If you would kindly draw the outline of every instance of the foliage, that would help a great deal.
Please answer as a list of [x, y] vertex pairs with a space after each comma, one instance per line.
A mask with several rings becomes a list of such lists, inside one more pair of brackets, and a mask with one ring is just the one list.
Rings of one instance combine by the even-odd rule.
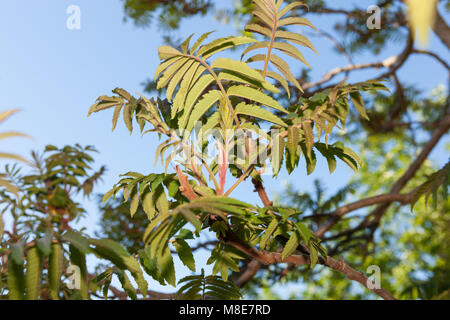
[[[155, 88], [167, 98], [135, 97], [124, 89], [115, 88], [112, 96], [103, 95], [90, 107], [88, 115], [113, 108], [112, 129], [116, 128], [121, 114], [126, 128], [132, 133], [136, 123], [143, 134], [156, 133], [162, 141], [156, 149], [156, 162], [160, 158], [165, 172], [151, 173], [126, 172], [103, 198], [101, 229], [94, 239], [74, 225], [85, 213], [77, 197], [89, 197], [105, 171], [103, 166], [97, 172], [92, 169], [94, 147], [68, 146], [60, 148], [48, 145], [42, 157], [32, 152], [33, 172], [25, 175], [17, 165], [7, 165], [1, 181], [2, 218], [9, 212], [12, 222], [11, 228], [6, 228], [0, 218], [0, 296], [11, 299], [145, 299], [157, 296], [172, 299], [239, 299], [244, 296], [259, 297], [258, 289], [263, 288], [264, 297], [279, 298], [270, 288], [279, 283], [304, 281], [307, 287], [300, 295], [292, 294], [289, 298], [372, 298], [374, 293], [384, 298], [401, 298], [446, 299], [449, 291], [448, 274], [449, 211], [448, 188], [450, 162], [438, 170], [425, 158], [448, 129], [448, 95], [418, 99], [420, 90], [400, 82], [396, 72], [412, 53], [428, 54], [448, 69], [448, 65], [433, 53], [415, 50], [411, 38], [397, 29], [407, 27], [403, 6], [397, 1], [377, 1], [385, 10], [385, 23], [397, 27], [383, 29], [376, 33], [366, 30], [364, 10], [329, 9], [327, 1], [244, 0], [236, 7], [235, 16], [250, 17], [239, 35], [207, 41], [213, 32], [189, 37], [179, 45], [163, 45], [158, 50], [160, 63], [155, 73]], [[291, 60], [310, 68], [301, 51], [304, 47], [317, 53], [311, 41], [295, 28], [319, 32], [303, 15], [308, 8], [312, 13], [343, 14], [347, 20], [335, 27], [346, 39], [345, 47], [338, 43], [336, 48], [350, 60], [350, 66], [330, 71], [321, 82], [311, 83], [305, 68], [300, 77], [293, 74]], [[318, 153], [326, 159], [330, 174], [335, 171], [338, 159], [360, 175], [330, 196], [322, 182], [316, 181], [313, 191], [300, 193], [290, 187], [274, 202], [270, 201], [264, 188], [264, 173], [278, 179], [282, 170], [292, 175], [304, 157], [308, 176], [316, 170]], [[126, 0], [125, 12], [139, 24], [147, 24], [156, 12], [165, 27], [177, 28], [182, 18], [205, 13], [212, 8], [212, 1], [158, 1]], [[407, 39], [406, 51], [394, 60], [360, 66], [354, 64], [349, 54], [368, 48], [377, 54], [393, 39]], [[383, 270], [382, 289], [367, 291], [348, 279], [368, 284], [363, 271], [375, 264]], [[230, 197], [239, 185], [251, 181], [263, 203], [262, 207]], [[346, 78], [352, 70], [371, 68], [388, 68], [387, 73], [368, 81], [352, 83]], [[212, 275], [195, 274], [199, 268], [194, 251], [211, 248], [207, 264], [212, 266]], [[180, 288], [176, 294], [159, 294], [149, 289], [149, 279]], [[175, 254], [191, 274], [177, 282], [174, 258]], [[105, 262], [96, 265], [95, 274], [89, 272], [86, 262], [90, 254]], [[395, 92], [391, 93], [380, 79], [392, 79]], [[78, 287], [71, 286], [76, 266], [79, 270]], [[328, 82], [341, 72], [347, 76], [336, 84]], [[434, 211], [427, 210], [426, 203], [431, 194]], [[215, 236], [214, 241], [202, 242], [209, 233]], [[121, 284], [121, 291], [112, 285], [114, 278]], [[0, 114], [0, 122], [10, 115], [11, 111]], [[241, 60], [231, 58], [237, 50], [241, 53]], [[416, 138], [432, 134], [430, 141]], [[403, 209], [409, 203], [414, 214]], [[342, 255], [346, 257], [337, 262], [333, 257]], [[22, 135], [7, 132], [5, 137]]]
[[204, 276], [204, 273], [202, 269], [202, 274], [198, 276], [189, 276], [184, 278], [179, 281], [179, 284], [183, 284], [177, 294], [185, 300], [204, 300], [211, 299], [230, 300], [228, 299], [236, 300], [242, 298], [238, 288], [230, 281], [226, 282], [219, 277], [213, 276]]
[[436, 172], [431, 175], [428, 180], [418, 187], [413, 196], [413, 200], [411, 202], [411, 208], [413, 208], [419, 198], [425, 195], [427, 201], [429, 197], [432, 194], [434, 209], [437, 205], [437, 194], [439, 189], [441, 189], [443, 199], [448, 199], [448, 192], [450, 185], [450, 160], [443, 168]]
[[[43, 157], [33, 152], [32, 174], [24, 175], [17, 166], [6, 166], [5, 175], [9, 183], [19, 190], [18, 197], [13, 196], [8, 189], [2, 190], [3, 213], [8, 209], [12, 216], [12, 232], [1, 233], [1, 255], [6, 257], [7, 269], [2, 268], [1, 283], [2, 295], [7, 294], [10, 299], [86, 299], [97, 291], [95, 283], [89, 282], [85, 255], [93, 253], [114, 263], [118, 274], [128, 269], [136, 280], [142, 292], [146, 292], [146, 284], [138, 262], [122, 248], [120, 244], [108, 239], [98, 240], [90, 238], [81, 232], [75, 231], [70, 225], [81, 217], [86, 212], [75, 199], [80, 192], [88, 197], [105, 170], [103, 166], [97, 173], [90, 168], [93, 161], [91, 153], [95, 152], [95, 148], [76, 145], [59, 149], [54, 146], [47, 146]], [[70, 265], [77, 266], [79, 271], [79, 287], [70, 287], [73, 274], [68, 271]]]
[[[23, 133], [12, 131], [4, 132], [0, 133], [0, 139], [5, 139], [19, 137], [29, 137]], [[1, 176], [0, 177], [0, 186], [7, 188], [10, 191], [17, 194], [18, 190], [14, 186]], [[10, 110], [4, 111], [0, 113], [0, 123], [2, 123], [7, 119], [14, 114], [18, 112], [17, 108]], [[9, 153], [1, 152], [0, 154], [0, 158], [5, 159], [11, 159], [26, 162], [25, 159], [17, 155]]]
[[[262, 181], [260, 174], [270, 159], [277, 175], [286, 157], [285, 165], [289, 172], [293, 171], [303, 153], [307, 161], [307, 172], [312, 173], [316, 163], [315, 147], [326, 158], [332, 172], [338, 157], [356, 171], [360, 164], [358, 156], [340, 141], [328, 146], [328, 139], [337, 124], [346, 125], [350, 100], [362, 117], [367, 117], [360, 92], [386, 89], [379, 81], [369, 81], [351, 85], [344, 83], [301, 100], [297, 104], [284, 107], [271, 96], [281, 91], [265, 79], [272, 76], [281, 83], [291, 82], [301, 91], [300, 86], [293, 77], [286, 62], [274, 54], [272, 49], [277, 49], [286, 54], [304, 60], [298, 50], [290, 42], [313, 48], [306, 38], [296, 33], [280, 30], [276, 26], [302, 25], [313, 26], [305, 19], [286, 15], [300, 3], [283, 6], [283, 1], [267, 1], [257, 0], [254, 15], [261, 19], [260, 24], [249, 24], [246, 29], [272, 38], [269, 43], [244, 36], [220, 38], [204, 44], [210, 33], [203, 34], [191, 45], [192, 35], [177, 48], [165, 45], [158, 49], [161, 62], [156, 71], [157, 89], [166, 89], [167, 100], [150, 100], [142, 96], [137, 99], [120, 87], [113, 90], [114, 96], [102, 96], [90, 107], [89, 114], [114, 107], [113, 125], [114, 129], [122, 109], [124, 123], [132, 133], [134, 118], [143, 133], [154, 132], [167, 137], [157, 149], [157, 160], [160, 156], [167, 171], [170, 162], [177, 160], [176, 173], [146, 174], [129, 172], [103, 197], [104, 201], [120, 193], [130, 204], [130, 217], [134, 216], [140, 205], [150, 221], [143, 235], [144, 249], [139, 251], [141, 262], [147, 273], [162, 284], [175, 285], [175, 271], [170, 247], [174, 245], [183, 263], [191, 269], [195, 268], [188, 244], [184, 238], [187, 232], [191, 237], [200, 237], [201, 232], [208, 230], [216, 234], [218, 241], [207, 263], [214, 264], [213, 276], [220, 272], [224, 281], [228, 280], [229, 270], [239, 271], [239, 261], [246, 258], [249, 253], [236, 248], [235, 242], [258, 247], [260, 251], [276, 252], [281, 249], [283, 260], [301, 250], [308, 255], [312, 268], [321, 259], [327, 259], [327, 254], [319, 239], [301, 222], [294, 222], [301, 213], [294, 209], [275, 207], [268, 204], [260, 208], [229, 197], [234, 188], [249, 177], [256, 181]], [[264, 55], [254, 56], [245, 62], [223, 57], [215, 58], [216, 53], [250, 44], [243, 54], [257, 49], [268, 48]], [[257, 149], [247, 148], [232, 162], [234, 148], [257, 143], [257, 139], [241, 137], [239, 129], [250, 129], [268, 141]], [[228, 191], [224, 190], [228, 171], [238, 179]], [[202, 138], [201, 134], [215, 129], [214, 142]], [[247, 63], [264, 60], [264, 69], [254, 69]], [[217, 155], [211, 157], [203, 151], [212, 146], [218, 149]], [[281, 73], [269, 72], [269, 65], [274, 65]], [[164, 155], [171, 147], [172, 153], [164, 160]], [[193, 142], [192, 136], [197, 137], [200, 143]], [[325, 143], [319, 142], [325, 134]], [[273, 41], [278, 38], [289, 42]], [[283, 86], [288, 95], [290, 88]]]
[[127, 16], [134, 20], [136, 24], [141, 26], [148, 25], [152, 19], [155, 11], [159, 11], [158, 21], [160, 26], [164, 28], [178, 28], [182, 18], [189, 17], [199, 14], [205, 14], [212, 6], [211, 0], [193, 0], [171, 1], [139, 0], [125, 0], [124, 7]]

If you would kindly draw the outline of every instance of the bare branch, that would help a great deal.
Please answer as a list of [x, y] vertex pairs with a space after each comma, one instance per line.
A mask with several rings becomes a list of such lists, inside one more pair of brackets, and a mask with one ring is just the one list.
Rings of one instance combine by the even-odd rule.
[[409, 203], [412, 199], [413, 193], [409, 193], [407, 194], [385, 194], [372, 197], [364, 199], [348, 204], [337, 209], [334, 212], [330, 213], [331, 219], [323, 224], [316, 232], [315, 235], [322, 238], [325, 233], [329, 230], [346, 214], [353, 211], [369, 206], [382, 203], [386, 203], [399, 202], [403, 204]]

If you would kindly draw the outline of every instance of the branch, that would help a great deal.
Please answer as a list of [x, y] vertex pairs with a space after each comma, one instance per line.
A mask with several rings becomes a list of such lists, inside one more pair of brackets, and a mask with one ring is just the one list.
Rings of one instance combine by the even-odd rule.
[[408, 37], [408, 41], [406, 46], [404, 50], [400, 54], [395, 56], [389, 57], [381, 61], [377, 62], [362, 64], [351, 64], [347, 66], [342, 67], [333, 69], [325, 74], [321, 80], [314, 83], [307, 83], [303, 84], [304, 91], [314, 87], [319, 86], [330, 81], [338, 75], [342, 73], [348, 73], [352, 71], [368, 69], [375, 68], [373, 69], [388, 68], [389, 71], [375, 78], [378, 79], [387, 78], [398, 70], [402, 66], [409, 56], [413, 48], [413, 39], [410, 32]]
[[[402, 176], [392, 187], [389, 194], [393, 196], [397, 195], [404, 187], [410, 179], [412, 179], [423, 163], [440, 140], [447, 132], [450, 128], [450, 114], [448, 114], [448, 105], [443, 119], [436, 124], [437, 126], [430, 139], [416, 159]], [[325, 240], [331, 240], [354, 233], [367, 227], [371, 227], [373, 233], [379, 224], [382, 217], [389, 207], [392, 202], [385, 202], [377, 207], [372, 213], [368, 214], [360, 224], [354, 228], [340, 232], [338, 234], [328, 238]], [[373, 220], [369, 219], [374, 216]]]
[[255, 192], [257, 192], [262, 202], [263, 202], [264, 206], [272, 206], [273, 204], [273, 203], [268, 197], [264, 187], [261, 181], [258, 180], [253, 178], [252, 181], [253, 184], [255, 188]]
[[[310, 264], [310, 260], [309, 257], [302, 255], [293, 255], [289, 256], [284, 259], [281, 258], [281, 253], [269, 252], [262, 252], [257, 250], [242, 242], [236, 235], [229, 233], [226, 238], [222, 239], [221, 240], [245, 253], [252, 258], [266, 265], [282, 263], [291, 263], [297, 266]], [[341, 273], [351, 280], [356, 281], [379, 296], [386, 300], [395, 300], [395, 298], [386, 290], [382, 288], [378, 289], [368, 287], [372, 284], [371, 280], [362, 273], [355, 270], [342, 260], [338, 261], [330, 257], [326, 260], [320, 257], [318, 263], [326, 266]]]
[[177, 175], [181, 185], [180, 190], [185, 197], [190, 200], [194, 200], [194, 199], [198, 198], [198, 196], [194, 191], [188, 181], [187, 175], [183, 174], [183, 173], [178, 165], [177, 164], [176, 169]]
[[236, 286], [240, 287], [241, 288], [251, 281], [258, 271], [260, 270], [262, 266], [261, 262], [255, 259], [252, 259], [248, 264], [246, 269], [235, 282]]
[[376, 68], [376, 69], [390, 66], [393, 60], [394, 62], [397, 56], [396, 56], [385, 59], [384, 61], [371, 63], [361, 64], [351, 64], [347, 66], [333, 69], [325, 74], [322, 79], [316, 82], [312, 83], [305, 83], [302, 89], [307, 90], [313, 87], [319, 86], [331, 80], [338, 75], [342, 73], [347, 73], [351, 71], [372, 68]]
[[399, 202], [403, 204], [409, 203], [412, 199], [413, 193], [406, 194], [385, 194], [367, 198], [348, 204], [337, 209], [334, 212], [330, 213], [331, 219], [318, 228], [315, 234], [317, 237], [322, 238], [324, 234], [328, 231], [346, 214], [364, 207], [371, 206], [375, 204], [386, 203]]
[[[409, 180], [413, 178], [416, 173], [443, 136], [450, 128], [450, 115], [446, 115], [442, 120], [434, 132], [428, 143], [425, 146], [420, 154], [403, 175], [394, 185], [391, 189], [390, 194], [397, 194], [402, 190]], [[390, 205], [390, 203], [387, 203], [380, 206], [371, 214], [375, 217], [375, 222], [377, 226], [382, 216], [386, 211]]]
[[[171, 300], [175, 298], [176, 297], [176, 293], [163, 293], [150, 290], [148, 290], [146, 295], [150, 296], [144, 300]], [[120, 300], [127, 300], [129, 295], [125, 292], [110, 285], [108, 289], [112, 292], [113, 296], [112, 298], [116, 298]], [[138, 291], [137, 289], [137, 293], [140, 293], [139, 289]]]
[[[235, 282], [236, 285], [241, 288], [250, 281], [251, 281], [256, 274], [262, 266], [261, 262], [257, 259], [252, 259], [247, 265], [246, 269]], [[265, 206], [272, 206], [273, 202], [269, 198], [263, 185], [261, 181], [253, 178], [252, 182], [255, 188], [255, 192], [257, 192], [261, 200]]]
[[428, 55], [434, 58], [440, 63], [450, 72], [450, 65], [443, 59], [435, 53], [429, 51], [423, 50], [414, 49], [412, 52], [412, 53], [423, 54]]
[[436, 10], [436, 14], [435, 23], [433, 26], [433, 30], [434, 32], [448, 49], [450, 49], [450, 29], [446, 22], [440, 14], [438, 10]]

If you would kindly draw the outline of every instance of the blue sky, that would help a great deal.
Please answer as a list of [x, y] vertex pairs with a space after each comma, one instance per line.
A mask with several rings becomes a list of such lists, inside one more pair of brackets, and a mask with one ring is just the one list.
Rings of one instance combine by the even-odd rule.
[[[119, 174], [131, 171], [146, 173], [162, 171], [161, 167], [153, 168], [155, 147], [159, 144], [155, 136], [148, 135], [141, 137], [137, 132], [130, 136], [122, 124], [115, 132], [111, 132], [111, 114], [105, 112], [86, 118], [88, 109], [98, 96], [109, 93], [116, 87], [122, 87], [133, 93], [143, 92], [143, 81], [152, 76], [158, 63], [157, 47], [163, 43], [160, 31], [155, 25], [145, 29], [135, 27], [131, 22], [124, 23], [123, 2], [118, 0], [49, 0], [29, 1], [0, 1], [0, 16], [0, 110], [19, 108], [23, 110], [2, 126], [2, 130], [12, 129], [21, 131], [33, 136], [33, 140], [14, 140], [2, 142], [0, 149], [28, 156], [30, 149], [41, 150], [47, 143], [61, 146], [68, 144], [94, 145], [100, 152], [96, 157], [98, 167], [106, 163], [108, 170], [103, 183], [98, 186], [97, 192], [106, 192], [118, 179]], [[415, 55], [400, 72], [400, 78], [419, 84], [427, 93], [438, 84], [446, 84], [446, 74], [430, 58]], [[347, 64], [345, 59], [335, 53], [329, 41], [313, 37], [311, 38], [320, 55], [302, 50], [313, 69], [312, 74], [314, 80], [318, 80], [327, 71], [337, 66], [343, 66]], [[300, 190], [311, 188], [314, 178], [322, 177], [331, 191], [343, 186], [353, 176], [353, 172], [341, 163], [333, 176], [315, 173], [309, 177], [303, 168], [296, 171], [290, 178], [291, 183]], [[220, 24], [211, 16], [185, 20], [179, 31], [173, 32], [173, 36], [183, 38], [194, 32], [201, 33], [216, 29], [215, 37], [227, 36], [236, 32], [233, 26]], [[71, 5], [78, 5], [81, 9], [81, 30], [66, 29], [67, 8]], [[402, 48], [394, 43], [375, 60], [369, 53], [354, 57], [357, 63], [381, 60], [400, 52]], [[92, 232], [99, 215], [94, 201], [85, 201], [90, 216], [80, 223]], [[249, 184], [244, 184], [233, 193], [248, 202], [260, 203]], [[321, 29], [332, 32], [333, 19], [311, 15], [310, 20]], [[449, 61], [449, 53], [433, 34], [429, 48]], [[370, 1], [359, 1], [336, 0], [336, 6], [348, 7], [356, 3], [362, 7], [370, 6]], [[282, 189], [281, 183], [268, 179], [267, 186], [271, 194]], [[375, 72], [356, 72], [353, 81], [366, 80]], [[326, 161], [319, 160], [316, 171], [327, 172]], [[219, 7], [231, 7], [232, 1], [220, 1]], [[287, 179], [287, 175], [282, 173], [280, 180]]]

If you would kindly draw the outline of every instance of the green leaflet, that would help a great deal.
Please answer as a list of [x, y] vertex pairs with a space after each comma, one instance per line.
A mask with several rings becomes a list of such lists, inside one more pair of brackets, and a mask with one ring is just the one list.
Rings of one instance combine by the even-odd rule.
[[211, 90], [203, 96], [201, 100], [196, 104], [190, 116], [189, 121], [185, 128], [184, 123], [181, 124], [180, 129], [186, 129], [189, 133], [195, 125], [195, 122], [199, 121], [202, 116], [216, 103], [219, 101], [222, 96], [221, 92], [217, 90]]
[[290, 94], [289, 85], [287, 81], [282, 76], [275, 72], [269, 70], [268, 72], [267, 70], [267, 77], [271, 78], [277, 81], [282, 85], [288, 96], [288, 98], [290, 98]]
[[300, 136], [298, 128], [292, 126], [288, 128], [287, 145], [287, 149], [289, 152], [289, 158], [292, 168], [296, 165], [298, 159], [297, 154], [297, 149], [299, 145], [300, 141]]
[[274, 42], [273, 47], [294, 58], [300, 61], [310, 68], [312, 68], [311, 67], [306, 60], [303, 55], [297, 48], [292, 45], [288, 43], [280, 42]]
[[19, 243], [14, 243], [10, 245], [11, 252], [10, 254], [11, 258], [14, 262], [14, 263], [18, 265], [22, 265], [24, 262], [24, 253], [23, 246], [22, 242], [17, 242]]
[[362, 163], [358, 155], [353, 151], [349, 148], [345, 147], [344, 146], [342, 152], [337, 154], [337, 156], [353, 169], [356, 173], [358, 171], [358, 167], [362, 165]]
[[132, 99], [132, 97], [130, 93], [125, 90], [121, 88], [118, 87], [113, 90], [112, 91], [112, 92], [117, 94], [128, 101]]
[[147, 190], [142, 197], [142, 204], [144, 211], [149, 219], [150, 220], [152, 220], [156, 214], [155, 205], [153, 199], [153, 193]]
[[297, 230], [306, 243], [309, 243], [313, 235], [311, 231], [302, 223], [298, 222], [296, 225]]
[[[238, 269], [238, 264], [232, 259], [226, 255], [222, 255], [216, 255], [214, 260], [211, 260], [211, 264], [213, 261], [215, 262], [213, 268], [212, 272], [214, 276], [218, 274], [220, 272], [223, 281], [228, 281], [229, 271], [229, 269], [238, 272], [239, 268]], [[208, 260], [208, 264], [210, 264], [210, 260]]]
[[91, 252], [91, 248], [89, 246], [89, 240], [83, 236], [78, 232], [72, 230], [68, 230], [62, 237], [63, 240], [68, 242], [72, 245], [76, 247], [81, 253], [85, 255]]
[[255, 7], [252, 13], [255, 17], [259, 18], [260, 22], [261, 22], [270, 28], [273, 28], [274, 22], [271, 15], [268, 15], [264, 12]]
[[448, 188], [450, 184], [450, 160], [443, 168], [437, 171], [430, 175], [428, 179], [421, 185], [413, 191], [413, 196], [410, 204], [411, 212], [417, 202], [421, 197], [425, 196], [425, 202], [427, 205], [430, 195], [433, 199], [433, 206], [436, 207], [437, 201], [438, 190], [441, 189], [441, 193], [444, 200], [448, 198]]
[[235, 72], [243, 75], [258, 82], [263, 83], [266, 81], [259, 72], [249, 67], [246, 63], [228, 58], [218, 58], [211, 64], [211, 68], [215, 69], [219, 68]]
[[272, 34], [272, 30], [264, 26], [256, 24], [249, 24], [245, 26], [245, 31], [254, 32], [265, 36], [269, 38], [270, 38]]
[[199, 63], [193, 60], [190, 60], [185, 63], [176, 73], [172, 78], [169, 83], [167, 87], [167, 91], [166, 94], [168, 101], [172, 100], [173, 93], [175, 89], [185, 75], [188, 71], [190, 67], [195, 63], [198, 67]]
[[129, 270], [133, 276], [141, 292], [146, 293], [147, 291], [148, 285], [146, 281], [143, 276], [143, 273], [141, 269], [137, 260], [133, 257], [123, 248], [121, 244], [112, 240], [108, 239], [91, 239], [90, 243], [95, 246], [94, 251], [101, 257], [110, 261], [117, 267], [122, 270]]
[[330, 150], [328, 148], [325, 144], [320, 143], [316, 143], [315, 146], [316, 149], [326, 158], [328, 165], [330, 174], [333, 173], [336, 168], [337, 162], [335, 156], [335, 154]]
[[202, 34], [200, 37], [199, 37], [190, 50], [190, 54], [193, 55], [197, 49], [201, 44], [213, 31]]
[[259, 49], [266, 48], [269, 46], [269, 42], [265, 41], [261, 41], [263, 42], [258, 42], [250, 46], [245, 50], [243, 52], [241, 55], [241, 60], [248, 52]]
[[269, 224], [262, 237], [261, 236], [260, 245], [260, 250], [265, 250], [265, 249], [267, 245], [268, 241], [277, 228], [279, 223], [277, 219], [275, 217]]
[[122, 286], [122, 287], [132, 300], [137, 300], [137, 294], [135, 288], [134, 288], [125, 272], [125, 271], [116, 269], [114, 272], [117, 276]]
[[191, 60], [189, 57], [183, 57], [182, 59], [178, 60], [173, 64], [168, 67], [164, 72], [162, 76], [159, 79], [157, 83], [157, 89], [159, 89], [163, 88], [167, 86], [169, 82], [187, 62]]
[[[80, 292], [81, 298], [85, 300], [89, 299], [88, 282], [88, 280], [87, 275], [88, 277], [86, 262], [86, 256], [75, 246], [71, 244], [70, 247], [70, 260], [72, 264], [80, 268], [80, 277], [79, 281], [80, 287]], [[73, 276], [77, 276], [79, 275], [75, 275]], [[78, 279], [74, 280], [77, 281]]]
[[208, 197], [204, 197], [198, 198], [193, 200], [188, 203], [178, 207], [175, 211], [182, 207], [183, 206], [187, 207], [190, 206], [196, 206], [200, 208], [203, 205], [208, 208], [211, 204], [221, 205], [219, 204], [227, 205], [231, 205], [236, 207], [245, 208], [253, 208], [253, 206], [239, 200], [223, 196], [206, 196]]
[[9, 300], [24, 300], [25, 283], [23, 263], [21, 264], [17, 264], [12, 257], [12, 254], [8, 254], [8, 276], [7, 280], [8, 288], [9, 292], [8, 297]]
[[[299, 83], [296, 79], [292, 73], [288, 64], [282, 59], [274, 54], [271, 54], [270, 58], [270, 62], [274, 63], [273, 64], [288, 81], [292, 83], [302, 92], [304, 92], [303, 91]], [[248, 62], [265, 61], [266, 57], [264, 56], [266, 55], [258, 54], [249, 58], [247, 61]]]
[[157, 227], [156, 229], [152, 230], [152, 232], [146, 240], [146, 244], [149, 243], [150, 245], [150, 256], [157, 259], [158, 264], [165, 250], [168, 246], [169, 240], [173, 234], [173, 231], [176, 226], [176, 222], [173, 221], [177, 219], [172, 220], [166, 220]]
[[277, 15], [278, 19], [280, 19], [285, 15], [295, 8], [298, 7], [302, 6], [307, 7], [304, 2], [296, 1], [287, 5], [280, 11], [279, 11]]
[[187, 54], [187, 50], [188, 50], [191, 38], [195, 35], [194, 34], [193, 32], [181, 45], [182, 52], [185, 54]]
[[190, 68], [186, 73], [180, 85], [180, 87], [174, 99], [171, 112], [171, 118], [174, 119], [177, 113], [183, 106], [186, 99], [187, 95], [191, 88], [206, 69], [205, 67], [199, 64], [193, 64]]
[[235, 37], [231, 36], [227, 38], [222, 38], [215, 40], [204, 46], [200, 47], [196, 54], [197, 56], [201, 56], [205, 60], [213, 55], [218, 53], [229, 48], [235, 47], [241, 45], [257, 42], [253, 38], [242, 36]]
[[45, 257], [48, 257], [52, 251], [51, 245], [52, 243], [52, 235], [51, 230], [47, 230], [45, 233], [44, 237], [36, 240], [36, 245]]
[[159, 187], [154, 188], [153, 193], [154, 199], [156, 203], [156, 206], [160, 214], [164, 214], [168, 213], [169, 209], [169, 203], [166, 196], [164, 189], [162, 185], [157, 186]]
[[228, 96], [236, 96], [251, 100], [285, 113], [288, 113], [279, 103], [269, 96], [256, 89], [248, 87], [241, 85], [237, 86], [231, 86], [227, 91]]
[[274, 123], [282, 126], [287, 127], [287, 126], [284, 121], [269, 111], [255, 105], [246, 104], [245, 102], [242, 102], [235, 107], [235, 112], [238, 114], [242, 114], [250, 116]]
[[158, 268], [157, 259], [155, 258], [150, 257], [148, 250], [150, 248], [148, 247], [145, 249], [138, 250], [140, 262], [145, 272], [162, 285], [166, 285], [164, 280], [161, 276], [160, 270]]
[[318, 251], [314, 243], [312, 241], [309, 247], [310, 255], [310, 267], [311, 269], [317, 264], [318, 260]]
[[117, 125], [118, 119], [120, 115], [121, 110], [123, 105], [119, 105], [115, 107], [113, 116], [112, 121], [112, 131], [114, 131]]
[[355, 173], [357, 173], [360, 162], [359, 157], [355, 155], [351, 155], [344, 150], [344, 152], [340, 152], [336, 154], [336, 156], [346, 163]]
[[35, 246], [29, 249], [27, 256], [27, 269], [25, 278], [26, 288], [26, 300], [37, 300], [39, 296], [40, 292], [41, 285], [42, 267], [43, 257], [39, 251]]
[[[213, 130], [212, 129], [214, 128], [219, 124], [220, 116], [219, 112], [216, 111], [209, 117], [206, 123], [202, 128], [202, 131], [203, 135], [208, 135], [206, 134], [211, 133], [207, 131]], [[206, 136], [203, 137], [206, 138]]]
[[307, 174], [310, 175], [314, 170], [316, 166], [317, 162], [317, 159], [314, 150], [310, 150], [308, 155], [308, 152], [306, 144], [303, 143], [300, 145], [302, 150], [305, 155], [306, 160]]
[[173, 260], [172, 255], [168, 246], [165, 246], [163, 250], [162, 254], [158, 262], [160, 266], [161, 274], [161, 275], [167, 282], [173, 286], [175, 286], [176, 282], [175, 272]]
[[361, 160], [355, 152], [348, 148], [344, 146], [342, 142], [338, 142], [332, 145], [328, 145], [321, 143], [316, 143], [315, 146], [318, 151], [327, 159], [329, 166], [330, 172], [334, 171], [336, 166], [336, 162], [335, 157], [337, 157], [346, 163], [350, 168], [356, 172], [358, 171], [358, 167], [362, 165]]
[[275, 176], [277, 176], [281, 168], [283, 160], [283, 156], [285, 147], [285, 140], [284, 138], [280, 136], [280, 133], [276, 133], [272, 139], [271, 158], [271, 163], [274, 177]]
[[51, 296], [53, 300], [59, 300], [59, 294], [61, 277], [62, 273], [63, 263], [63, 253], [61, 245], [56, 243], [51, 245], [52, 250], [49, 258], [48, 279], [49, 287]]
[[209, 74], [203, 76], [196, 82], [187, 95], [185, 104], [183, 110], [184, 114], [180, 117], [179, 122], [179, 127], [185, 128], [187, 124], [192, 108], [198, 99], [203, 93], [205, 90], [214, 80], [213, 76]]
[[177, 252], [180, 259], [183, 263], [185, 265], [192, 271], [195, 272], [196, 270], [195, 265], [195, 261], [192, 252], [192, 250], [185, 240], [183, 239], [178, 238], [174, 243]]
[[281, 38], [292, 42], [309, 48], [315, 52], [317, 54], [316, 50], [310, 41], [304, 36], [300, 35], [301, 34], [285, 31], [277, 31], [275, 36], [277, 37], [275, 38]]
[[93, 113], [96, 112], [118, 106], [118, 105], [122, 105], [124, 104], [124, 100], [123, 99], [119, 97], [114, 97], [102, 96], [97, 99], [97, 102], [92, 105], [89, 110], [88, 115], [88, 116]]
[[253, 1], [256, 6], [254, 10], [257, 11], [259, 11], [263, 13], [272, 20], [274, 20], [274, 18], [273, 17], [276, 12], [276, 8], [273, 6], [273, 2], [271, 1], [265, 2], [267, 1], [261, 0], [255, 0]]
[[[157, 146], [155, 153], [155, 159], [154, 166], [156, 166], [159, 158], [161, 158], [161, 164], [163, 164], [164, 156], [164, 152], [174, 143], [170, 144], [171, 139], [167, 139], [169, 140], [166, 140]], [[142, 192], [143, 190], [141, 189], [142, 187], [142, 183], [139, 192], [143, 193]]]
[[300, 85], [299, 83], [292, 73], [288, 64], [285, 62], [279, 57], [273, 54], [272, 54], [270, 58], [270, 60], [279, 71], [283, 74], [286, 79], [292, 83], [302, 92], [303, 92], [303, 90]]
[[104, 195], [102, 198], [102, 202], [103, 204], [110, 198], [114, 195], [115, 195], [116, 190], [114, 189], [116, 188], [114, 188], [110, 190], [106, 193]]
[[361, 116], [367, 120], [369, 120], [369, 118], [366, 112], [364, 102], [362, 98], [360, 93], [357, 91], [350, 93], [351, 100], [353, 104], [357, 110], [361, 115]]
[[201, 275], [188, 276], [182, 279], [178, 282], [178, 285], [182, 285], [177, 293], [177, 298], [180, 298], [184, 300], [212, 299], [227, 300], [237, 300], [242, 298], [238, 288], [232, 281], [224, 281], [220, 278], [216, 276], [204, 276], [203, 269]]
[[137, 211], [139, 204], [139, 193], [135, 190], [132, 197], [131, 196], [130, 209], [130, 217], [131, 215], [132, 219]]
[[300, 243], [300, 239], [298, 234], [296, 230], [294, 230], [294, 231], [290, 237], [284, 248], [282, 252], [282, 258], [283, 260], [287, 257], [293, 254]]
[[98, 281], [104, 280], [103, 290], [102, 291], [104, 299], [106, 300], [108, 296], [109, 287], [111, 283], [112, 279], [113, 272], [113, 268], [108, 268], [108, 269], [96, 277], [93, 281], [96, 282], [100, 282]]
[[285, 18], [278, 21], [278, 25], [280, 26], [295, 25], [301, 25], [308, 26], [314, 29], [316, 29], [312, 23], [307, 19], [302, 17], [287, 17], [289, 18]]
[[279, 93], [281, 91], [267, 81], [261, 82], [255, 80], [248, 77], [243, 73], [239, 73], [231, 71], [225, 70], [221, 72], [220, 72], [218, 78], [219, 76], [219, 80], [224, 80], [238, 82], [244, 84], [250, 85], [254, 87], [259, 88], [275, 93]]
[[160, 46], [158, 49], [159, 59], [162, 60], [163, 60], [178, 56], [181, 56], [182, 54], [181, 52], [169, 46]]
[[131, 134], [133, 129], [132, 118], [132, 114], [131, 105], [128, 103], [124, 106], [123, 111], [123, 118], [126, 126], [130, 133]]
[[314, 136], [312, 127], [310, 122], [306, 121], [302, 123], [302, 125], [304, 133], [304, 137], [306, 145], [307, 151], [306, 153], [308, 157], [311, 157], [311, 152], [313, 148], [314, 144]]

